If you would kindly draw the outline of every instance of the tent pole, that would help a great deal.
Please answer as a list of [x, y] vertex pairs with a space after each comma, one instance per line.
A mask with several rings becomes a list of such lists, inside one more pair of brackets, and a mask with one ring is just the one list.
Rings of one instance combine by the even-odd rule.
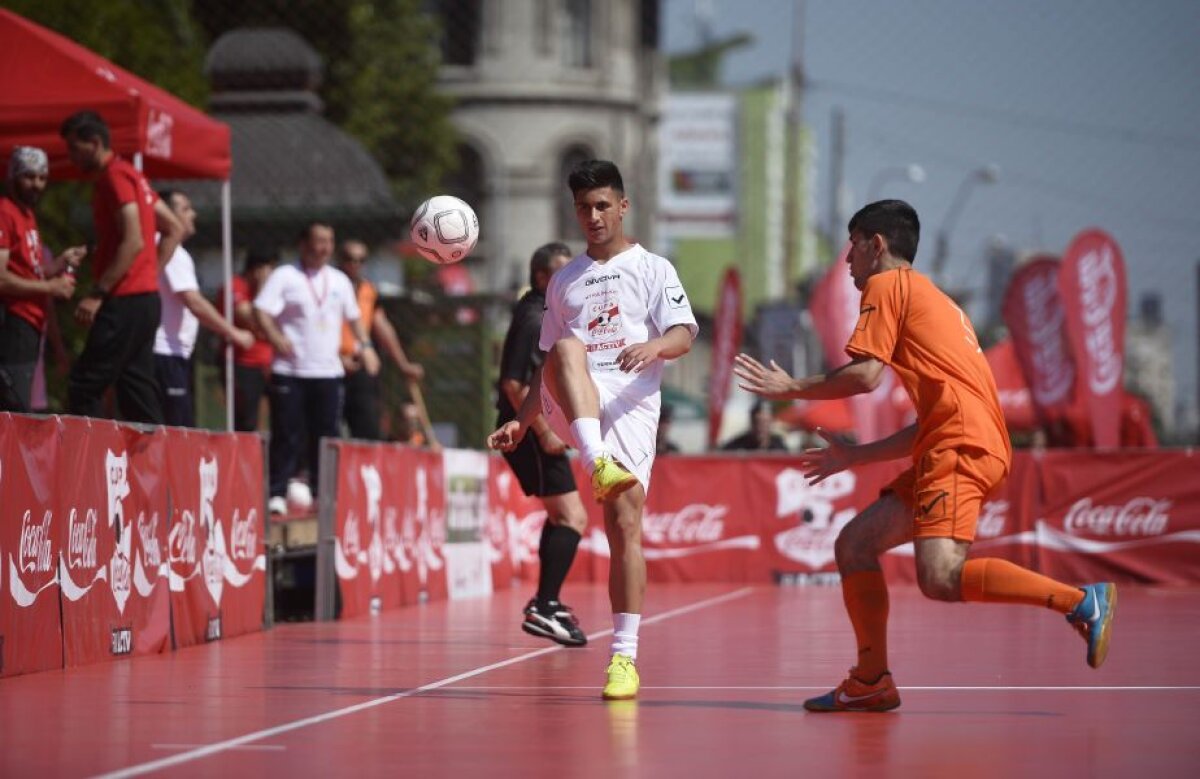
[[133, 158], [133, 164], [136, 170], [142, 173], [144, 169], [143, 164], [143, 155], [140, 151], [134, 153]]
[[[234, 322], [232, 283], [231, 192], [230, 180], [226, 179], [222, 184], [221, 194], [222, 248], [224, 291], [223, 308], [227, 321]], [[234, 383], [233, 350], [232, 344], [226, 344], [224, 353], [225, 369], [226, 429], [231, 432], [234, 428]]]

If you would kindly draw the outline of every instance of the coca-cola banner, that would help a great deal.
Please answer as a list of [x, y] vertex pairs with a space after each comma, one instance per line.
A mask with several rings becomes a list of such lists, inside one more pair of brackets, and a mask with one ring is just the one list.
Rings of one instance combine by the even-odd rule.
[[460, 449], [446, 449], [443, 453], [443, 468], [445, 489], [447, 538], [443, 550], [445, 562], [449, 598], [458, 599], [490, 595], [492, 591], [492, 565], [484, 535], [488, 521], [489, 475], [489, 456], [484, 452]]
[[1200, 577], [1200, 457], [1190, 450], [1147, 453], [1112, 453], [1104, 454], [1047, 452], [1037, 469], [1044, 506], [1029, 522], [1036, 536], [1040, 568], [1051, 576], [1076, 583], [1111, 579], [1161, 584], [1196, 584]]
[[336, 495], [333, 501], [335, 538], [333, 548], [333, 563], [341, 596], [341, 616], [348, 617], [428, 599], [445, 599], [448, 591], [443, 550], [446, 534], [444, 481], [442, 455], [401, 446], [340, 442], [333, 444], [338, 458]]
[[66, 665], [72, 666], [120, 655], [157, 653], [170, 649], [165, 460], [164, 436], [160, 430], [149, 434], [111, 421], [64, 417], [61, 421], [63, 437], [56, 469], [58, 508], [54, 514], [67, 517], [59, 526], [62, 615]]
[[1066, 328], [1080, 377], [1077, 387], [1089, 418], [1092, 443], [1099, 448], [1115, 448], [1119, 445], [1126, 310], [1126, 279], [1122, 254], [1115, 241], [1102, 230], [1090, 229], [1079, 234], [1068, 247], [1059, 273], [1058, 284], [1066, 314]]
[[258, 436], [243, 434], [220, 434], [166, 427], [161, 433], [166, 443], [170, 516], [168, 540], [169, 575], [174, 633], [177, 647], [230, 637], [261, 629], [265, 591], [265, 571], [262, 445]]
[[710, 373], [708, 446], [713, 449], [717, 444], [721, 430], [724, 411], [731, 387], [734, 359], [741, 347], [742, 333], [742, 297], [740, 275], [734, 266], [726, 270], [720, 287], [713, 327], [713, 346]]
[[2, 413], [0, 417], [0, 677], [63, 667], [61, 623], [59, 613], [58, 563], [62, 540], [59, 528], [65, 522], [57, 501], [58, 486], [56, 466], [60, 441], [60, 428], [55, 419], [38, 420]]

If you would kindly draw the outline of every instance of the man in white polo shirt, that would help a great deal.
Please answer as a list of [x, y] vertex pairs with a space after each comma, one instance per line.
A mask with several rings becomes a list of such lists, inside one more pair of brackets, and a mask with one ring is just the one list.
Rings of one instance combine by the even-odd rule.
[[328, 264], [334, 252], [334, 231], [331, 225], [314, 220], [300, 233], [299, 263], [283, 265], [274, 270], [254, 301], [255, 317], [274, 349], [271, 386], [270, 497], [268, 508], [271, 513], [287, 513], [286, 494], [289, 479], [296, 475], [301, 465], [306, 466], [311, 487], [317, 486], [320, 437], [338, 437], [343, 398], [343, 366], [339, 354], [343, 324], [349, 323], [366, 371], [374, 376], [380, 368], [379, 359], [360, 320], [360, 312], [352, 284], [344, 273]]
[[183, 226], [182, 240], [165, 267], [160, 270], [158, 290], [162, 306], [161, 320], [155, 336], [154, 353], [155, 372], [165, 425], [195, 427], [195, 411], [192, 356], [200, 324], [241, 348], [247, 348], [254, 343], [253, 333], [233, 326], [200, 292], [193, 258], [183, 245], [195, 232], [196, 213], [188, 197], [178, 190], [159, 191], [159, 196]]

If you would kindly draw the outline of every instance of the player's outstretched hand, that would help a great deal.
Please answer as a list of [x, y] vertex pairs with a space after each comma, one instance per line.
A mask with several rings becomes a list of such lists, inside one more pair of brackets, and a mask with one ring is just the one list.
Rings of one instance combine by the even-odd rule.
[[816, 484], [835, 474], [847, 469], [854, 463], [854, 446], [841, 436], [817, 427], [816, 431], [829, 445], [824, 448], [811, 448], [804, 451], [799, 457], [803, 473], [811, 483]]
[[745, 353], [740, 353], [735, 358], [734, 372], [740, 379], [739, 387], [766, 398], [781, 399], [790, 397], [794, 389], [792, 377], [772, 359], [769, 368]]
[[524, 431], [517, 419], [507, 422], [487, 437], [487, 448], [504, 452], [511, 451], [519, 444], [524, 435]]

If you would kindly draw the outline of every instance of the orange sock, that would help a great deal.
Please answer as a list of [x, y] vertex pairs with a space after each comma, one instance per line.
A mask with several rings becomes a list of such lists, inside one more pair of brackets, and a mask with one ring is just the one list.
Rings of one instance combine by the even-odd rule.
[[843, 598], [856, 635], [858, 655], [856, 676], [862, 681], [871, 683], [888, 670], [886, 637], [889, 606], [888, 594], [884, 577], [881, 571], [867, 571], [849, 574], [842, 579]]
[[1064, 614], [1070, 613], [1084, 598], [1082, 590], [1028, 570], [1008, 561], [997, 558], [981, 558], [965, 561], [961, 576], [961, 588], [963, 601], [1001, 603], [1011, 603], [1044, 606]]

